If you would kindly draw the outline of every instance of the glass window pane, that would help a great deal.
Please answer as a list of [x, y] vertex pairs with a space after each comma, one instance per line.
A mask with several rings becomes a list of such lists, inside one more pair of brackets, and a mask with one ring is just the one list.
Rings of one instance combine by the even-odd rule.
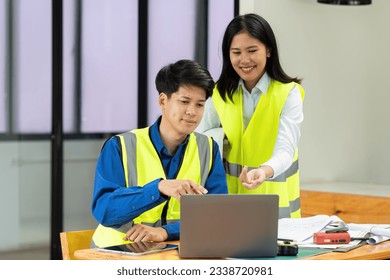
[[7, 91], [5, 82], [6, 66], [6, 54], [5, 56], [6, 48], [6, 19], [7, 19], [6, 14], [6, 5], [5, 0], [0, 0], [0, 133], [4, 133], [6, 130], [6, 105]]
[[219, 78], [220, 72], [222, 68], [222, 41], [225, 30], [229, 22], [233, 19], [234, 15], [234, 0], [209, 0], [208, 23], [209, 23], [208, 36], [208, 68], [215, 81]]
[[129, 130], [137, 127], [138, 84], [138, 78], [137, 74], [138, 66], [138, 0], [118, 0], [114, 1], [108, 0], [84, 0], [82, 10], [82, 83], [82, 115], [81, 126], [82, 132], [108, 132]]
[[195, 34], [196, 0], [169, 0], [164, 1], [158, 0], [149, 0], [148, 53], [148, 125], [152, 124], [161, 113], [157, 100], [158, 94], [155, 87], [155, 77], [160, 68], [167, 64], [180, 59], [194, 59], [195, 49]]
[[48, 133], [51, 129], [51, 51], [52, 46], [51, 37], [51, 0], [21, 0], [14, 2], [15, 19], [14, 24], [15, 29], [14, 38], [15, 75], [14, 94], [14, 125], [16, 133]]
[[76, 87], [75, 89], [76, 68], [75, 61], [77, 53], [76, 36], [76, 27], [77, 19], [76, 0], [67, 0], [63, 2], [63, 128], [65, 133], [74, 132], [76, 128], [75, 123], [76, 119], [76, 115], [75, 95]]

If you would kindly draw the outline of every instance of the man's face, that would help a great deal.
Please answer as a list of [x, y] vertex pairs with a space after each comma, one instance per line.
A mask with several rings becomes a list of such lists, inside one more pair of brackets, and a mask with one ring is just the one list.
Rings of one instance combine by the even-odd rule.
[[174, 135], [180, 137], [186, 136], [194, 131], [198, 125], [203, 115], [206, 98], [206, 93], [204, 89], [194, 86], [181, 86], [178, 91], [172, 94], [170, 98], [164, 93], [161, 93], [159, 97], [159, 104], [162, 110], [162, 119], [160, 129], [163, 129], [162, 133], [169, 133], [173, 136]]

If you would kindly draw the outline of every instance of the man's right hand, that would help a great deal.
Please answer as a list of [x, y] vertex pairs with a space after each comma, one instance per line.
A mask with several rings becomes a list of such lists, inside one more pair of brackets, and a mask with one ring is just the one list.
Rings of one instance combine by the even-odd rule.
[[158, 185], [158, 188], [161, 193], [168, 196], [174, 197], [179, 200], [180, 200], [181, 195], [192, 194], [206, 194], [208, 191], [203, 186], [199, 185], [194, 182], [190, 180], [161, 180]]

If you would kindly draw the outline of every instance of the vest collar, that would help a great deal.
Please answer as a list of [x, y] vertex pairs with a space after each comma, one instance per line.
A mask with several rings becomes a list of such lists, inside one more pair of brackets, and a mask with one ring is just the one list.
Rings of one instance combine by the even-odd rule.
[[[150, 128], [150, 136], [151, 140], [157, 151], [160, 155], [162, 154], [169, 155], [168, 151], [164, 144], [163, 143], [159, 130], [159, 124], [160, 126], [162, 116], [160, 116], [154, 123]], [[185, 150], [182, 147], [186, 145], [188, 143], [189, 139], [189, 134], [185, 139], [180, 145], [177, 151], [181, 151]]]

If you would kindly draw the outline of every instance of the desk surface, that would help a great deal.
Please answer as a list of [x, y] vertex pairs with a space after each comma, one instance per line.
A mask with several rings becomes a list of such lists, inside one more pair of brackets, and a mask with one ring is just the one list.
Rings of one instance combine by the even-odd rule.
[[[390, 240], [376, 245], [365, 245], [345, 253], [339, 252], [330, 252], [322, 254], [304, 258], [306, 260], [373, 260], [390, 259]], [[82, 250], [77, 250], [74, 254], [77, 259], [84, 260], [180, 260], [177, 250], [164, 251], [159, 253], [140, 256], [135, 256], [99, 251], [96, 249], [84, 249]], [[170, 243], [179, 244], [178, 240]]]

